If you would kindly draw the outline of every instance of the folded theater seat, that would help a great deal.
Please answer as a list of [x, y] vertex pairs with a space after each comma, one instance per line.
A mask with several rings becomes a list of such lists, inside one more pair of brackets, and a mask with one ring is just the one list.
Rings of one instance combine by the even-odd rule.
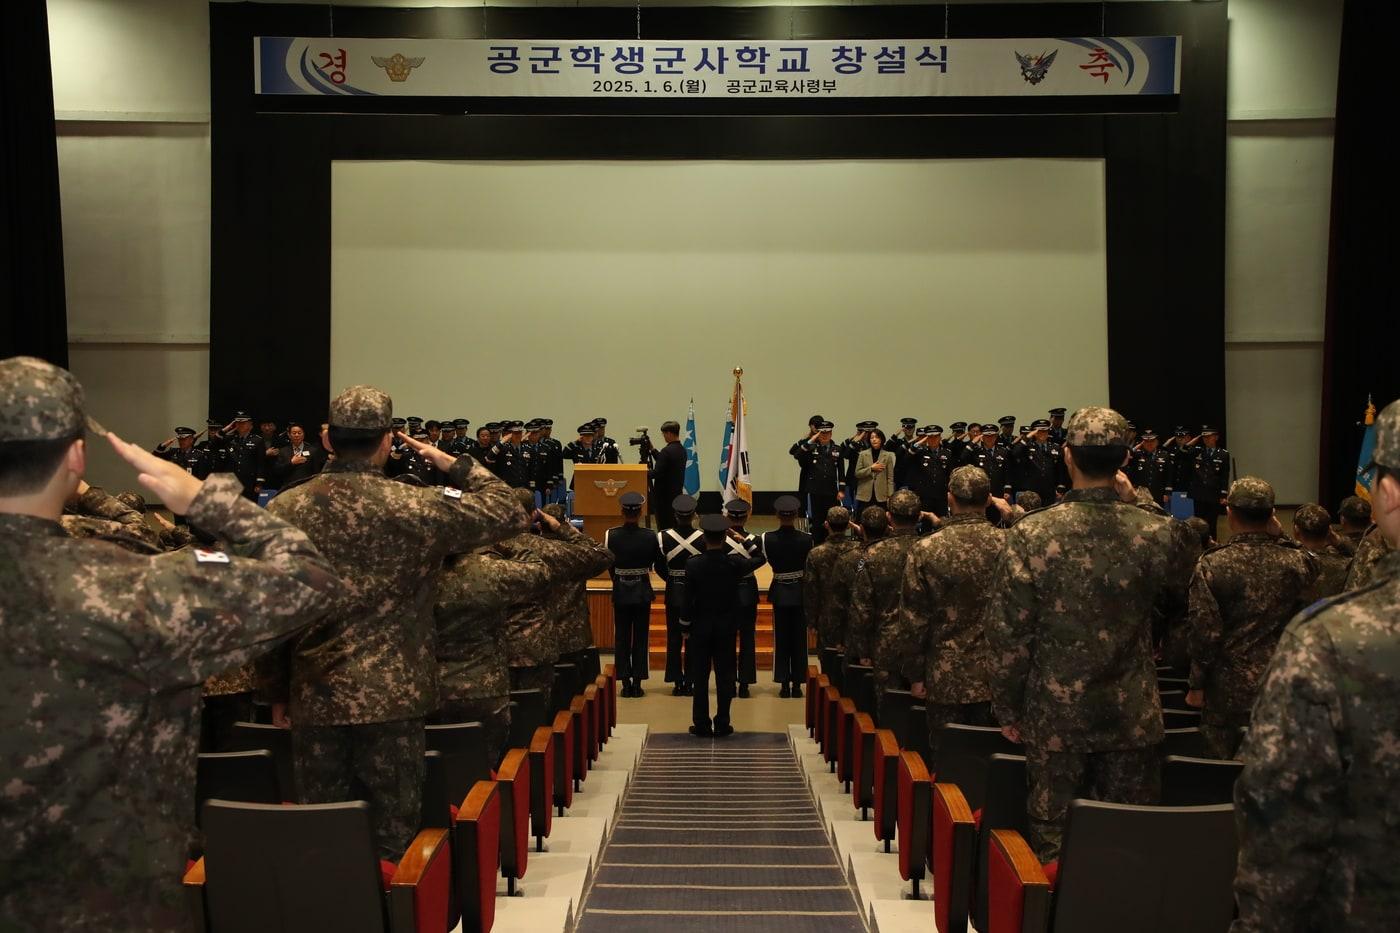
[[[203, 808], [205, 855], [186, 872], [184, 881], [195, 929], [203, 933], [263, 933], [270, 930], [335, 930], [339, 933], [444, 933], [455, 920], [450, 907], [453, 868], [446, 830], [437, 828], [420, 831], [397, 866], [378, 861], [367, 804], [361, 801], [303, 806], [251, 804], [210, 799]], [[494, 897], [496, 840], [492, 839], [491, 882]]]
[[508, 739], [508, 748], [528, 748], [536, 729], [547, 724], [552, 717], [549, 708], [549, 696], [543, 691], [538, 689], [512, 690], [509, 695], [510, 727]]
[[[816, 720], [815, 712], [817, 699], [816, 693], [818, 688], [818, 681], [821, 676], [818, 666], [808, 666], [806, 675], [804, 700], [805, 714], [804, 722], [809, 736], [815, 738]], [[822, 688], [827, 684], [823, 683]]]
[[861, 712], [854, 717], [851, 772], [852, 803], [861, 812], [861, 820], [867, 820], [869, 808], [874, 804], [875, 753], [877, 730], [871, 715]]
[[275, 761], [271, 750], [259, 749], [254, 751], [215, 753], [200, 753], [197, 758], [196, 791], [196, 825], [201, 824], [203, 803], [210, 798], [251, 803], [278, 804], [286, 799], [281, 790]]
[[877, 715], [875, 672], [872, 666], [865, 665], [850, 665], [845, 675], [843, 695], [852, 699], [858, 712], [865, 713], [873, 717]]
[[1234, 784], [1243, 770], [1243, 762], [1236, 760], [1220, 760], [1172, 755], [1166, 755], [1162, 772], [1162, 804], [1166, 806], [1196, 806], [1232, 804]]
[[898, 780], [898, 814], [897, 819], [899, 868], [901, 879], [911, 882], [911, 897], [919, 898], [919, 882], [924, 878], [930, 850], [931, 810], [931, 781], [924, 759], [917, 751], [905, 750], [900, 754]]
[[908, 690], [889, 689], [885, 691], [877, 711], [874, 715], [877, 728], [891, 730], [902, 748], [910, 747], [911, 727], [926, 731], [926, 720], [911, 724], [910, 711], [916, 704], [916, 700]]
[[885, 852], [891, 852], [891, 843], [896, 836], [899, 799], [901, 752], [894, 733], [888, 729], [878, 729], [875, 736], [872, 781], [873, 828], [877, 840], [883, 843]]
[[1059, 861], [1043, 868], [1021, 835], [1012, 830], [993, 830], [987, 868], [989, 887], [987, 933], [1121, 933], [1127, 929], [1137, 933], [1226, 933], [1233, 919], [1237, 843], [1232, 805], [1193, 807], [1141, 807], [1076, 799], [1071, 803]]

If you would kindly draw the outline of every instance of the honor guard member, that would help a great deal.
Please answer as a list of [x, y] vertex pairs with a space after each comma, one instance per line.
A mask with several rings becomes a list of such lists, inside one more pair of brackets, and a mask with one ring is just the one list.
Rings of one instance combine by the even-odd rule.
[[155, 447], [154, 455], [164, 460], [174, 463], [186, 472], [198, 479], [204, 479], [211, 473], [211, 456], [208, 450], [195, 447], [196, 432], [191, 427], [175, 427], [174, 436]]
[[1400, 798], [1400, 769], [1397, 765], [1397, 724], [1400, 720], [1400, 558], [1393, 549], [1400, 543], [1400, 404], [1392, 402], [1376, 417], [1373, 456], [1362, 472], [1375, 471], [1370, 496], [1380, 535], [1389, 545], [1389, 556], [1378, 562], [1368, 587], [1317, 603], [1296, 617], [1286, 629], [1272, 657], [1240, 756], [1245, 766], [1233, 790], [1240, 847], [1234, 889], [1238, 906], [1234, 933], [1278, 933], [1284, 931], [1377, 931], [1393, 929], [1400, 910], [1400, 888], [1393, 867], [1397, 831], [1396, 800]]
[[539, 443], [541, 435], [541, 419], [535, 418], [524, 422], [524, 437], [520, 444], [520, 452], [526, 466], [527, 480], [526, 488], [535, 494], [536, 509], [544, 504], [541, 494], [545, 480], [541, 473], [542, 459], [540, 455]]
[[[730, 528], [730, 520], [721, 515], [705, 515], [700, 520], [706, 550], [686, 563], [685, 600], [681, 623], [685, 633], [687, 662], [693, 697], [691, 734], [703, 738], [728, 736], [733, 733], [730, 717], [730, 708], [736, 676], [735, 643], [739, 610], [737, 606], [741, 575], [751, 573], [764, 562], [760, 554], [747, 552], [747, 545], [741, 548], [748, 556], [732, 553], [728, 543], [742, 537]], [[716, 708], [712, 719], [709, 706], [709, 681], [711, 669], [715, 674]]]
[[685, 568], [687, 561], [703, 552], [702, 532], [692, 524], [697, 505], [694, 498], [683, 494], [673, 498], [672, 509], [675, 515], [674, 527], [661, 530], [657, 536], [661, 558], [655, 570], [666, 579], [665, 602], [667, 625], [667, 640], [665, 682], [673, 684], [672, 696], [690, 695], [690, 687], [687, 675], [686, 660], [683, 656], [684, 634], [681, 624], [681, 614], [684, 606]]
[[896, 461], [894, 479], [896, 489], [904, 488], [908, 485], [907, 475], [909, 467], [909, 451], [918, 440], [917, 419], [909, 417], [900, 418], [900, 431], [889, 438], [885, 446], [895, 455]]
[[500, 422], [502, 438], [495, 442], [485, 455], [484, 465], [513, 488], [528, 488], [529, 478], [529, 465], [520, 446], [524, 429], [522, 421]]
[[[5, 792], [0, 821], [8, 845], [0, 863], [0, 926], [7, 930], [174, 931], [190, 923], [179, 880], [193, 831], [201, 681], [258, 657], [322, 619], [342, 584], [305, 534], [246, 502], [235, 477], [219, 473], [202, 482], [185, 470], [99, 429], [87, 416], [83, 389], [70, 372], [33, 357], [0, 359], [0, 659], [0, 723]], [[66, 501], [97, 492], [83, 481], [87, 453], [93, 443], [114, 450], [163, 504], [226, 543], [226, 550], [136, 554], [104, 540], [67, 538], [58, 523]]]
[[820, 518], [811, 511], [810, 504], [807, 500], [809, 494], [808, 483], [810, 468], [810, 464], [803, 454], [804, 445], [809, 444], [815, 439], [819, 432], [820, 426], [826, 419], [820, 415], [814, 415], [809, 419], [807, 435], [794, 443], [789, 449], [789, 453], [799, 464], [798, 496], [803, 501], [803, 505], [807, 515], [814, 525]]
[[1000, 429], [997, 438], [997, 443], [1005, 447], [1009, 448], [1015, 444], [1018, 438], [1016, 431], [1016, 417], [1011, 415], [1006, 415], [998, 419], [998, 424]]
[[[790, 452], [799, 463], [805, 481], [809, 510], [816, 520], [823, 518], [831, 508], [837, 505], [842, 497], [844, 460], [842, 448], [832, 441], [833, 423], [825, 420], [814, 426], [816, 432], [807, 439], [796, 443]], [[827, 531], [822, 525], [814, 525], [812, 532], [818, 544], [825, 540]]]
[[774, 629], [773, 682], [780, 684], [780, 697], [802, 697], [801, 685], [806, 678], [807, 656], [807, 630], [803, 604], [804, 567], [814, 544], [812, 535], [796, 530], [795, 524], [801, 508], [800, 500], [793, 496], [784, 495], [775, 500], [775, 511], [780, 523], [779, 529], [764, 533], [760, 539], [761, 552], [773, 571], [768, 600], [773, 607]]
[[943, 428], [939, 425], [929, 425], [917, 429], [917, 443], [909, 450], [908, 487], [919, 497], [922, 511], [931, 512], [941, 518], [948, 514], [947, 492], [949, 478], [954, 465], [949, 448], [942, 444]]
[[291, 643], [288, 651], [260, 671], [260, 687], [274, 703], [274, 723], [286, 721], [288, 701], [297, 784], [303, 804], [367, 799], [382, 858], [397, 860], [420, 826], [424, 760], [424, 719], [439, 703], [432, 604], [446, 556], [488, 545], [526, 529], [526, 516], [510, 489], [468, 457], [455, 459], [417, 439], [409, 439], [413, 452], [448, 474], [449, 487], [424, 489], [384, 477], [393, 402], [382, 390], [362, 385], [345, 389], [330, 403], [328, 439], [337, 456], [324, 472], [273, 499], [268, 510], [306, 532], [347, 582], [327, 621]]
[[1143, 434], [1139, 443], [1133, 454], [1133, 459], [1128, 468], [1128, 474], [1135, 487], [1148, 489], [1154, 502], [1165, 506], [1169, 498], [1168, 487], [1171, 481], [1172, 463], [1171, 455], [1160, 447], [1160, 439], [1154, 430], [1148, 428]]
[[848, 600], [835, 598], [836, 568], [845, 554], [861, 547], [861, 542], [850, 534], [850, 512], [842, 506], [832, 506], [827, 511], [823, 528], [827, 536], [811, 550], [805, 567], [803, 601], [807, 625], [816, 631], [818, 651], [823, 673], [839, 676], [839, 672], [829, 669], [829, 659], [823, 650], [842, 646], [844, 621], [848, 608]]
[[649, 615], [654, 594], [650, 578], [651, 570], [663, 561], [658, 537], [640, 525], [645, 497], [636, 491], [624, 493], [619, 500], [624, 524], [606, 530], [603, 544], [615, 557], [611, 570], [617, 676], [623, 685], [621, 695], [625, 697], [640, 697], [645, 695], [640, 683], [648, 677], [649, 657]]
[[1074, 486], [1057, 504], [1026, 516], [1009, 529], [991, 577], [983, 618], [988, 642], [993, 711], [1008, 739], [1025, 743], [1029, 840], [1043, 863], [1057, 857], [1070, 800], [1093, 794], [1106, 802], [1153, 805], [1161, 794], [1159, 746], [1164, 736], [1151, 636], [1157, 618], [1176, 618], [1184, 608], [1190, 560], [1181, 524], [1138, 508], [1132, 486], [1119, 478], [1128, 457], [1126, 420], [1112, 409], [1092, 407], [1077, 410], [1066, 423], [1065, 458]]
[[[749, 685], [756, 682], [756, 624], [758, 601], [758, 586], [753, 571], [749, 570], [740, 577], [737, 592], [737, 629], [739, 649], [737, 663], [738, 697], [750, 698]], [[746, 561], [756, 554], [762, 557], [757, 537], [748, 533], [744, 526], [750, 512], [750, 505], [746, 500], [735, 498], [724, 504], [725, 515], [731, 525], [728, 546], [731, 554]], [[760, 558], [757, 567], [764, 562]]]
[[1230, 489], [1230, 456], [1228, 450], [1218, 446], [1219, 433], [1216, 428], [1207, 425], [1202, 428], [1200, 446], [1196, 448], [1188, 493], [1193, 502], [1194, 514], [1205, 519], [1212, 529], [1216, 528], [1220, 510]]
[[237, 411], [227, 427], [232, 429], [232, 434], [221, 434], [218, 440], [223, 454], [221, 470], [233, 473], [243, 485], [244, 496], [251, 501], [257, 501], [264, 475], [266, 447], [263, 438], [252, 430], [252, 419], [246, 412]]
[[1206, 552], [1196, 563], [1189, 590], [1190, 653], [1191, 663], [1188, 705], [1202, 709], [1201, 734], [1215, 759], [1232, 759], [1240, 741], [1239, 730], [1247, 724], [1266, 669], [1286, 625], [1305, 606], [1318, 571], [1317, 559], [1274, 529], [1274, 492], [1270, 483], [1256, 477], [1243, 477], [1232, 485], [1227, 497], [1227, 519], [1232, 535], [1229, 541]]
[[963, 455], [969, 445], [967, 432], [968, 426], [967, 422], [957, 421], [950, 424], [948, 428], [951, 435], [947, 443], [953, 466], [961, 465]]
[[845, 503], [848, 508], [854, 508], [857, 485], [855, 474], [860, 454], [864, 450], [869, 449], [871, 432], [880, 427], [877, 420], [865, 420], [857, 423], [855, 433], [841, 444], [843, 463], [842, 485], [845, 492]]
[[593, 458], [591, 462], [603, 464], [616, 464], [621, 462], [621, 454], [614, 439], [606, 435], [607, 420], [603, 418], [595, 418], [593, 422], [595, 429], [593, 441]]
[[1048, 410], [1050, 423], [1049, 436], [1052, 442], [1062, 446], [1065, 440], [1064, 419], [1066, 411], [1065, 407], [1056, 407]]
[[996, 425], [988, 423], [980, 427], [980, 443], [975, 447], [971, 447], [964, 453], [962, 465], [974, 465], [987, 473], [994, 496], [1002, 497], [1009, 491], [1010, 469], [1010, 461], [1007, 449], [997, 442], [998, 432]]

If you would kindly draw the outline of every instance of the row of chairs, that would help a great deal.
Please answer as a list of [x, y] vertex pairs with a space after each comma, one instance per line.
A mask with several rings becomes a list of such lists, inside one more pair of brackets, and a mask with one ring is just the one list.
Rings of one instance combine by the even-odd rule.
[[258, 933], [270, 929], [335, 929], [344, 933], [445, 933], [461, 921], [463, 933], [486, 933], [494, 924], [497, 878], [503, 875], [510, 895], [527, 870], [530, 836], [542, 852], [555, 815], [564, 816], [617, 724], [615, 666], [602, 667], [595, 648], [556, 667], [553, 691], [513, 691], [510, 740], [503, 756], [488, 747], [481, 723], [427, 725], [421, 830], [397, 865], [376, 862], [371, 816], [365, 801], [300, 806], [284, 802], [294, 796], [290, 731], [263, 724], [237, 723], [227, 751], [199, 755], [196, 817], [203, 835], [203, 855], [189, 866], [184, 881], [196, 933]]
[[[1231, 795], [1241, 763], [1209, 759], [1197, 725], [1172, 725], [1163, 744], [1163, 801], [1159, 807], [1132, 807], [1085, 800], [1074, 801], [1060, 861], [1046, 871], [1023, 838], [1028, 829], [1025, 749], [1005, 738], [999, 728], [949, 723], [939, 734], [936, 761], [929, 751], [925, 708], [907, 691], [887, 690], [877, 712], [873, 669], [860, 665], [841, 666], [839, 657], [822, 657], [822, 668], [808, 668], [806, 726], [863, 819], [873, 815], [873, 832], [888, 853], [897, 839], [899, 874], [917, 898], [921, 881], [932, 874], [937, 929], [963, 929], [969, 922], [982, 933], [1030, 933], [1055, 927], [1074, 930], [1226, 930], [1233, 910], [1232, 884], [1236, 843]], [[1164, 693], [1177, 688], [1165, 675], [1160, 685]]]

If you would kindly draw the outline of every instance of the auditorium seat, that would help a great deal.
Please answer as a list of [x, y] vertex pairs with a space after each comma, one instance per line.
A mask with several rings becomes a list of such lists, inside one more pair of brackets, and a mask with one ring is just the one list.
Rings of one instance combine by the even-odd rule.
[[858, 711], [873, 716], [877, 714], [875, 675], [873, 667], [866, 665], [850, 665], [845, 676], [843, 695], [852, 698]]
[[931, 826], [931, 782], [925, 761], [921, 755], [911, 750], [902, 750], [899, 757], [897, 801], [897, 824], [900, 874], [902, 879], [911, 883], [911, 895], [917, 899], [919, 892], [919, 882], [924, 878], [929, 852], [929, 834]]
[[824, 749], [825, 732], [824, 727], [825, 695], [826, 688], [830, 685], [829, 677], [824, 674], [819, 674], [814, 684], [809, 684], [804, 700], [805, 705], [809, 719], [809, 730], [819, 749]]
[[586, 720], [584, 724], [587, 758], [590, 764], [597, 761], [602, 745], [602, 737], [600, 713], [604, 712], [603, 701], [596, 684], [590, 682], [584, 689], [582, 695]]
[[873, 804], [874, 795], [873, 784], [875, 765], [875, 747], [877, 732], [871, 715], [862, 712], [856, 714], [853, 728], [854, 738], [852, 749], [852, 798], [854, 807], [860, 810], [862, 820], [868, 819], [868, 810]]
[[447, 789], [447, 779], [443, 763], [443, 754], [439, 751], [427, 750], [424, 756], [425, 769], [421, 804], [420, 829], [434, 828], [451, 829], [454, 811], [461, 799], [453, 800]]
[[1197, 806], [1233, 803], [1233, 787], [1243, 768], [1243, 763], [1236, 760], [1224, 760], [1168, 755], [1164, 761], [1162, 772], [1162, 804], [1168, 806]]
[[921, 702], [917, 702], [909, 707], [907, 718], [906, 735], [900, 746], [904, 749], [915, 751], [923, 758], [927, 766], [930, 762], [929, 737], [927, 727], [927, 707]]
[[574, 746], [575, 729], [573, 725], [573, 718], [570, 710], [563, 710], [556, 714], [551, 727], [552, 732], [554, 765], [552, 788], [552, 799], [559, 816], [563, 816], [567, 807], [572, 805], [574, 784], [573, 777], [575, 751]]
[[553, 815], [553, 786], [555, 771], [555, 750], [552, 726], [542, 726], [536, 730], [529, 743], [530, 771], [530, 802], [531, 834], [536, 838], [536, 852], [543, 852], [543, 840], [550, 835]]
[[837, 770], [837, 756], [839, 745], [839, 704], [842, 696], [835, 686], [827, 686], [824, 691], [821, 714], [823, 718], [822, 735], [823, 735], [822, 752], [832, 774]]
[[1187, 709], [1188, 707], [1185, 701], [1186, 691], [1179, 689], [1159, 690], [1159, 698], [1163, 708], [1182, 709]]
[[1176, 933], [1225, 933], [1234, 914], [1234, 882], [1237, 846], [1233, 806], [1226, 805], [1195, 807], [1141, 807], [1076, 799], [1071, 803], [1053, 890], [1020, 835], [1010, 830], [995, 830], [989, 853], [989, 933], [1037, 933], [1052, 929], [1082, 933]]
[[[892, 730], [903, 748], [908, 742], [909, 719], [909, 710], [915, 703], [915, 699], [908, 690], [887, 689], [884, 693], [877, 712], [873, 714], [878, 728]], [[927, 729], [922, 722], [919, 727]]]
[[1201, 714], [1199, 710], [1163, 708], [1163, 723], [1165, 729], [1177, 729], [1199, 727], [1201, 719]]
[[451, 805], [457, 806], [477, 781], [491, 780], [495, 756], [488, 746], [483, 725], [478, 722], [425, 725], [426, 749], [442, 752], [443, 788]]
[[1166, 729], [1160, 751], [1163, 756], [1169, 756], [1173, 755], [1183, 757], [1210, 758], [1211, 756], [1198, 727]]
[[204, 808], [205, 855], [184, 875], [184, 884], [197, 930], [209, 933], [264, 933], [269, 930], [335, 930], [341, 933], [439, 933], [449, 928], [452, 869], [446, 831], [437, 827], [420, 832], [396, 867], [378, 861], [367, 804], [362, 801], [304, 806], [252, 804], [211, 799]]
[[809, 736], [815, 738], [816, 719], [814, 712], [818, 698], [816, 697], [820, 675], [818, 667], [809, 665], [807, 669], [804, 698], [805, 717], [804, 722]]
[[593, 683], [603, 672], [600, 653], [598, 647], [589, 647], [565, 654], [559, 660], [564, 663], [572, 663], [578, 668], [581, 685]]
[[617, 677], [615, 664], [604, 665], [603, 676], [608, 679], [607, 697], [609, 721], [609, 735], [617, 726]]
[[567, 710], [573, 697], [581, 692], [581, 684], [577, 666], [571, 663], [555, 663], [554, 668], [554, 678], [552, 683], [551, 700], [551, 709], [556, 712]]
[[829, 647], [821, 650], [819, 661], [822, 673], [827, 676], [832, 686], [836, 686], [838, 690], [841, 688], [844, 657], [844, 652], [836, 648]]
[[940, 730], [936, 760], [930, 765], [938, 782], [957, 784], [973, 810], [983, 807], [983, 793], [987, 785], [989, 760], [993, 754], [1023, 755], [1023, 746], [1006, 738], [998, 727], [976, 726], [958, 723], [948, 723]]
[[939, 931], [966, 930], [974, 875], [974, 854], [976, 846], [976, 827], [972, 812], [960, 790], [954, 785], [939, 782], [932, 785], [932, 824], [929, 859], [935, 897], [935, 925]]
[[877, 840], [883, 843], [885, 852], [890, 851], [892, 841], [895, 837], [898, 811], [898, 794], [900, 759], [900, 750], [894, 733], [886, 728], [876, 731], [874, 765], [872, 780], [873, 798], [873, 828]]
[[580, 790], [589, 770], [591, 731], [589, 725], [588, 706], [583, 696], [575, 696], [570, 703], [569, 710], [572, 741], [571, 775], [575, 793]]
[[509, 748], [527, 748], [531, 738], [539, 727], [548, 724], [550, 718], [549, 711], [549, 697], [541, 689], [510, 691], [510, 708], [511, 722], [508, 743]]
[[610, 683], [606, 675], [599, 674], [594, 680], [594, 684], [598, 692], [598, 708], [597, 723], [599, 743], [600, 747], [605, 746], [612, 734], [613, 728], [612, 724], [615, 714], [612, 709], [615, 702], [610, 690]]
[[270, 750], [276, 765], [280, 790], [284, 800], [298, 800], [294, 773], [291, 731], [270, 724], [243, 722], [233, 723], [228, 739], [226, 751], [249, 751], [264, 749]]
[[196, 793], [196, 825], [202, 824], [201, 809], [204, 801], [212, 798], [249, 803], [278, 804], [286, 799], [280, 789], [275, 762], [272, 753], [265, 748], [251, 751], [199, 754], [197, 758]]
[[974, 882], [972, 909], [972, 922], [975, 928], [982, 931], [987, 929], [987, 898], [988, 894], [987, 857], [992, 833], [997, 830], [1013, 830], [1024, 835], [1028, 832], [1026, 758], [1022, 755], [995, 753], [987, 761], [985, 786], [981, 794], [981, 805], [975, 810], [977, 825], [976, 846], [972, 863]]
[[836, 715], [836, 744], [837, 748], [836, 761], [836, 772], [838, 781], [842, 782], [844, 792], [850, 792], [853, 773], [854, 749], [856, 737], [855, 718], [857, 714], [856, 703], [849, 697], [844, 696], [838, 701]]
[[528, 749], [514, 748], [508, 750], [497, 773], [497, 781], [501, 807], [500, 828], [500, 872], [507, 880], [508, 894], [513, 896], [517, 879], [523, 878], [527, 869], [530, 830], [531, 800], [530, 763]]
[[487, 933], [494, 925], [496, 889], [500, 850], [500, 836], [503, 831], [500, 785], [493, 781], [481, 781], [474, 786], [464, 800], [453, 828], [453, 886], [461, 915], [461, 933]]

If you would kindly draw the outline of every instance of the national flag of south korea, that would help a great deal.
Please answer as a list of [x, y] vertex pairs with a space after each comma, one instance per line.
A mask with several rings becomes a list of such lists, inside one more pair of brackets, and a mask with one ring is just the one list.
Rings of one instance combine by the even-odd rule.
[[731, 399], [730, 412], [725, 431], [725, 444], [720, 477], [723, 503], [736, 498], [745, 500], [751, 507], [753, 501], [748, 447], [745, 423], [747, 414], [741, 379], [742, 371], [736, 369], [734, 390]]
[[694, 404], [692, 397], [690, 405], [683, 444], [686, 455], [686, 464], [684, 476], [684, 494], [694, 497], [698, 495], [700, 487], [700, 473], [698, 459]]

